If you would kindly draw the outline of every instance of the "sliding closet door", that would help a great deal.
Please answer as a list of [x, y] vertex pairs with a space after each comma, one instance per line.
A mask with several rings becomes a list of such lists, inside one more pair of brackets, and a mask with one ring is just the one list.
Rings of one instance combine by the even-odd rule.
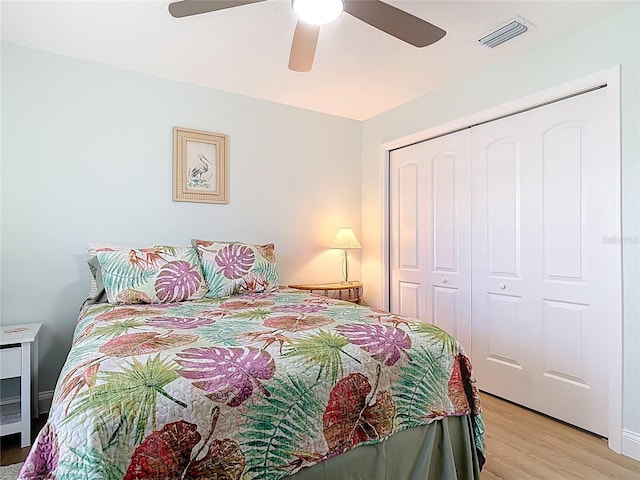
[[471, 291], [470, 144], [469, 129], [390, 152], [390, 311], [435, 324], [456, 336], [467, 349], [471, 351], [470, 324]]
[[606, 123], [606, 92], [601, 89], [474, 128], [472, 132], [473, 171], [473, 359], [479, 388], [607, 437], [608, 416], [607, 343], [607, 307], [618, 301], [610, 287], [615, 284], [615, 268], [609, 268], [610, 249], [606, 239], [616, 234], [611, 207], [612, 157], [611, 140]]

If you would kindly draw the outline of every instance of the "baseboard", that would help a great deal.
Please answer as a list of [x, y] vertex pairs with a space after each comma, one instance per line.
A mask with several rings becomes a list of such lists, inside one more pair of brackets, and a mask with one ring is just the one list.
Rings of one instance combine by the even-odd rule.
[[45, 391], [39, 392], [38, 397], [38, 410], [40, 416], [45, 413], [49, 413], [52, 401], [53, 395], [53, 390], [48, 390], [50, 391]]
[[[53, 390], [39, 392], [38, 397], [38, 411], [39, 415], [49, 413], [52, 401], [53, 395]], [[20, 403], [20, 396], [13, 396], [9, 397], [3, 398], [0, 401], [0, 406], [4, 406], [12, 404]]]
[[622, 454], [626, 456], [630, 457], [636, 460], [640, 461], [640, 434], [629, 430], [623, 429], [622, 436]]

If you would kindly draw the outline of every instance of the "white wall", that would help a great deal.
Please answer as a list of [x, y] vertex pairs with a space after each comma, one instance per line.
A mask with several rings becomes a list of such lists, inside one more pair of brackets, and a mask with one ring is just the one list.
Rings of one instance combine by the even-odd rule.
[[[383, 297], [382, 258], [382, 228], [383, 209], [382, 163], [379, 150], [382, 144], [537, 92], [600, 71], [618, 64], [622, 65], [622, 191], [624, 358], [623, 427], [632, 432], [640, 432], [640, 297], [640, 207], [640, 78], [639, 74], [640, 52], [640, 8], [638, 3], [613, 15], [547, 44], [461, 79], [438, 91], [384, 113], [363, 123], [362, 146], [363, 153], [362, 178], [363, 208], [363, 280], [366, 286], [365, 301], [370, 305], [381, 306]], [[608, 319], [602, 319], [603, 330]]]
[[[384, 143], [563, 83], [621, 63], [622, 67], [622, 185], [623, 257], [625, 359], [624, 428], [640, 433], [640, 255], [638, 242], [640, 218], [640, 73], [640, 8], [636, 5], [548, 44], [471, 75], [433, 93], [361, 123], [230, 94], [164, 80], [4, 44], [2, 48], [1, 267], [0, 321], [4, 324], [44, 321], [40, 361], [42, 372], [40, 391], [52, 389], [69, 347], [77, 310], [87, 291], [88, 275], [84, 243], [104, 241], [147, 245], [153, 243], [186, 244], [191, 237], [238, 239], [253, 242], [276, 241], [282, 282], [338, 280], [340, 275], [340, 253], [326, 249], [337, 227], [362, 223], [362, 277], [365, 282], [365, 302], [376, 307], [382, 303], [382, 186], [380, 146]], [[180, 126], [230, 134], [230, 205], [175, 204], [171, 200], [171, 127]], [[360, 273], [359, 255], [352, 255], [353, 277]]]
[[[87, 294], [89, 277], [84, 246], [90, 242], [110, 242], [144, 246], [156, 244], [188, 245], [192, 237], [260, 243], [274, 241], [282, 283], [341, 280], [341, 252], [326, 249], [339, 227], [352, 226], [359, 235], [361, 195], [360, 186], [360, 122], [156, 78], [44, 52], [2, 44], [2, 198], [2, 258], [1, 324], [43, 322], [40, 349], [40, 392], [53, 389], [70, 344], [78, 309]], [[223, 133], [230, 136], [230, 200], [228, 205], [172, 202], [172, 128], [176, 126]], [[354, 254], [351, 263], [354, 278], [360, 274], [359, 254]]]

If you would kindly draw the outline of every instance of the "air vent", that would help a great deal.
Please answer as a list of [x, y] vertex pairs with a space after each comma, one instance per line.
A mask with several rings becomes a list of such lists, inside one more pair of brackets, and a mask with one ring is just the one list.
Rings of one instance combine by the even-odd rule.
[[529, 29], [529, 25], [526, 24], [523, 19], [516, 17], [506, 22], [492, 31], [486, 33], [479, 39], [479, 43], [489, 48], [493, 48], [506, 42], [524, 33]]

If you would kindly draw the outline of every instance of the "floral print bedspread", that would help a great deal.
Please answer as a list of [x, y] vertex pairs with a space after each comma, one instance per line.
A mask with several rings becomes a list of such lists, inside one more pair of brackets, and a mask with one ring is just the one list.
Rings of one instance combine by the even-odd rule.
[[124, 305], [97, 304], [84, 307], [80, 313], [71, 351], [58, 381], [48, 421], [33, 445], [19, 478], [96, 479], [171, 479], [176, 478], [279, 479], [365, 443], [375, 443], [396, 432], [453, 415], [472, 414], [476, 449], [482, 458], [484, 430], [480, 405], [468, 358], [456, 340], [435, 326], [361, 306], [301, 292], [284, 290], [272, 293], [250, 294], [172, 304]]

